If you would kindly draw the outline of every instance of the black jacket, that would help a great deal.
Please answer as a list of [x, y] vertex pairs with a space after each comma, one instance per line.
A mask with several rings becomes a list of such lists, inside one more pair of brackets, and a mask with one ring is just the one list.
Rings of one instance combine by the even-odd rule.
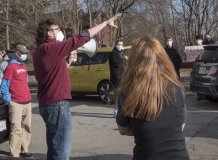
[[115, 47], [114, 48], [110, 54], [109, 57], [110, 73], [110, 80], [114, 87], [116, 88], [119, 83], [119, 76], [120, 78], [119, 68], [121, 64], [122, 58], [120, 54], [120, 51], [116, 49], [118, 48]]
[[109, 63], [110, 69], [113, 73], [113, 71], [116, 72], [115, 75], [118, 75], [118, 70], [120, 66], [121, 60], [122, 62], [122, 57], [120, 55], [120, 50], [119, 52], [115, 46], [114, 48], [110, 54], [109, 57]]
[[205, 41], [204, 40], [203, 45], [214, 44], [215, 42], [215, 41], [211, 39], [210, 41]]
[[173, 64], [176, 71], [179, 71], [181, 67], [182, 62], [179, 52], [177, 48], [173, 46], [170, 48], [169, 49], [167, 45], [165, 48], [165, 50], [166, 52], [171, 60], [171, 61]]

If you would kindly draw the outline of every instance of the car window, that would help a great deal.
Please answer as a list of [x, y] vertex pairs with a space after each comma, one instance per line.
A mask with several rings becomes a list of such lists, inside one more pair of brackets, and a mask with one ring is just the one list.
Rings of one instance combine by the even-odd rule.
[[89, 64], [89, 57], [84, 53], [77, 53], [77, 61], [73, 62], [72, 62], [70, 66], [77, 66], [82, 65]]
[[97, 52], [96, 55], [91, 58], [91, 63], [94, 64], [102, 64], [106, 63], [107, 59], [108, 61], [109, 55], [110, 52]]
[[211, 63], [209, 62], [214, 63], [218, 62], [218, 50], [204, 50], [204, 51], [196, 61], [204, 61], [206, 63]]
[[[97, 52], [91, 59], [91, 64], [102, 64], [106, 63], [107, 59], [108, 61], [109, 55], [110, 52]], [[77, 56], [77, 60], [79, 61], [73, 62], [72, 62], [70, 66], [88, 65], [89, 65], [89, 63], [90, 59], [88, 55], [84, 53], [78, 53]]]

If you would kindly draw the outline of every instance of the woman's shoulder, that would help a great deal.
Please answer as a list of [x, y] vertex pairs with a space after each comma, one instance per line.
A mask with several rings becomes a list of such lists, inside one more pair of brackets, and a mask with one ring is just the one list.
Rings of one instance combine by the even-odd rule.
[[167, 89], [168, 93], [172, 93], [172, 94], [176, 93], [180, 93], [184, 92], [182, 88], [180, 87], [181, 86], [175, 85], [174, 84], [167, 87]]
[[175, 104], [176, 101], [176, 105], [178, 103], [184, 103], [184, 98], [182, 98], [186, 95], [185, 94], [181, 87], [180, 87], [176, 85], [172, 86], [167, 89], [167, 96], [169, 100], [170, 98], [171, 104]]

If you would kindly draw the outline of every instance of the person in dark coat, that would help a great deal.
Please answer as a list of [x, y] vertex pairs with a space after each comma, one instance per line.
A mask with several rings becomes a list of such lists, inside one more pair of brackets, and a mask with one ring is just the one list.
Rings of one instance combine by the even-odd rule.
[[203, 46], [204, 45], [214, 44], [215, 43], [214, 39], [213, 41], [210, 34], [206, 34], [204, 38]]
[[182, 62], [178, 49], [174, 46], [173, 45], [173, 38], [171, 37], [167, 37], [167, 47], [166, 45], [165, 50], [171, 60], [171, 61], [173, 64], [179, 79], [180, 79], [180, 70]]
[[[200, 34], [196, 36], [196, 44], [199, 46], [203, 45], [203, 36]], [[197, 100], [203, 100], [203, 95], [201, 93], [197, 93]]]
[[110, 52], [109, 58], [110, 74], [110, 80], [114, 88], [116, 88], [118, 86], [119, 76], [119, 67], [120, 67], [123, 56], [122, 54], [123, 44], [123, 40], [118, 40], [115, 42], [115, 46], [111, 53]]
[[[120, 84], [122, 79], [122, 74], [123, 76], [125, 69], [126, 71], [127, 65], [128, 56], [127, 52], [123, 52], [123, 58], [121, 60], [120, 65], [118, 71], [118, 76], [117, 85], [119, 85]], [[116, 118], [117, 113], [118, 111], [118, 107], [116, 102], [115, 104], [114, 113], [113, 117]]]
[[201, 45], [203, 44], [203, 36], [200, 34], [199, 33], [196, 37], [196, 44], [200, 46]]

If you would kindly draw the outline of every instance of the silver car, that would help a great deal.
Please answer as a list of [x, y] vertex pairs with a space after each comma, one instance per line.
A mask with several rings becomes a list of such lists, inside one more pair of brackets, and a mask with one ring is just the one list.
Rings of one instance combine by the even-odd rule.
[[206, 99], [212, 102], [217, 101], [218, 101], [218, 44], [214, 44], [210, 45], [204, 46], [204, 50], [196, 59], [193, 65], [193, 70], [190, 75], [190, 90], [197, 93], [198, 97], [197, 99], [200, 100]]

